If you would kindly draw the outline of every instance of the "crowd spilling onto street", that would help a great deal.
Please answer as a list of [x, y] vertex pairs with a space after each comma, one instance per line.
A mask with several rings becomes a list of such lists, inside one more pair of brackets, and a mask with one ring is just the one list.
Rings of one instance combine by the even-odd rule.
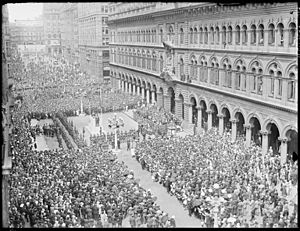
[[11, 228], [30, 227], [40, 228], [45, 227], [67, 228], [74, 227], [122, 227], [123, 220], [128, 216], [132, 227], [172, 227], [175, 223], [174, 218], [168, 216], [155, 202], [156, 198], [151, 194], [150, 190], [145, 190], [139, 186], [139, 179], [135, 179], [133, 172], [124, 164], [116, 161], [116, 155], [110, 151], [100, 151], [96, 144], [81, 150], [53, 150], [37, 151], [32, 148], [33, 141], [30, 130], [30, 122], [27, 118], [27, 109], [24, 103], [21, 108], [13, 114], [13, 122], [15, 126], [11, 142], [13, 165], [9, 181], [10, 189], [9, 215]]
[[260, 147], [253, 145], [246, 149], [241, 138], [232, 144], [230, 133], [225, 133], [222, 137], [213, 129], [203, 135], [180, 137], [157, 137], [143, 141], [136, 146], [135, 155], [143, 168], [151, 172], [154, 180], [166, 187], [168, 192], [179, 200], [188, 211], [190, 216], [194, 215], [202, 220], [203, 227], [297, 227], [298, 205], [297, 192], [297, 163], [289, 162], [281, 166], [280, 157], [274, 155], [270, 149], [267, 155], [262, 156]]

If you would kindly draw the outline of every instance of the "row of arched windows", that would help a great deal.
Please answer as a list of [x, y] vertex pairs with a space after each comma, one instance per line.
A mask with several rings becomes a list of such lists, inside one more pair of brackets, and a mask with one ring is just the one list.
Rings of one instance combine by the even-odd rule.
[[[190, 27], [189, 30], [189, 40], [188, 40], [190, 44], [231, 44], [235, 43], [237, 45], [242, 44], [246, 45], [250, 39], [250, 44], [256, 45], [257, 43], [263, 46], [266, 32], [268, 35], [268, 44], [274, 46], [277, 35], [277, 45], [283, 46], [284, 40], [284, 27], [282, 23], [279, 23], [276, 28], [272, 22], [266, 30], [263, 24], [259, 24], [257, 28], [256, 25], [251, 25], [250, 29], [245, 25], [241, 26], [237, 25], [233, 30], [233, 26], [211, 27]], [[289, 24], [288, 33], [288, 42], [289, 46], [296, 46], [296, 24], [293, 22]], [[179, 43], [184, 45], [184, 29], [181, 27], [179, 30]], [[233, 41], [233, 35], [235, 32], [235, 41]]]
[[116, 32], [111, 32], [112, 41], [115, 42], [130, 42], [149, 43], [156, 43], [156, 29], [147, 29], [145, 30], [138, 30], [117, 32], [117, 36], [116, 37]]

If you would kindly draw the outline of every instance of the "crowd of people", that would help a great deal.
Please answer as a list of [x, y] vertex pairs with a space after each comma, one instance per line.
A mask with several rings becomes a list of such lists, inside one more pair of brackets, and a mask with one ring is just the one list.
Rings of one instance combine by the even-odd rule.
[[170, 194], [175, 196], [189, 212], [189, 215], [194, 215], [202, 221], [203, 227], [297, 227], [298, 206], [297, 197], [297, 163], [289, 162], [281, 166], [280, 157], [273, 155], [270, 149], [267, 155], [263, 156], [260, 147], [253, 145], [249, 148], [245, 148], [242, 138], [232, 144], [230, 133], [225, 133], [222, 137], [213, 129], [204, 135], [180, 137], [157, 138], [145, 140], [137, 144], [134, 155], [144, 168], [151, 172], [154, 180], [165, 186]]
[[30, 124], [25, 103], [19, 110], [14, 112], [13, 121], [15, 127], [11, 141], [13, 165], [9, 181], [10, 189], [9, 215], [11, 228], [32, 227], [40, 228], [49, 227], [63, 228], [80, 227], [122, 227], [123, 220], [129, 216], [131, 227], [171, 227], [175, 224], [174, 219], [163, 212], [155, 202], [156, 198], [149, 191], [140, 187], [139, 179], [135, 179], [133, 174], [124, 163], [118, 163], [116, 155], [109, 151], [99, 151], [99, 141], [88, 147], [84, 147], [81, 151], [68, 149], [37, 151], [32, 148], [32, 140]]
[[138, 122], [139, 126], [139, 132], [140, 132], [144, 135], [166, 135], [169, 127], [172, 126], [176, 129], [178, 127], [180, 128], [182, 121], [173, 114], [169, 112], [167, 112], [164, 108], [160, 108], [158, 105], [152, 104], [147, 104], [149, 105], [144, 105], [134, 110], [134, 119]]

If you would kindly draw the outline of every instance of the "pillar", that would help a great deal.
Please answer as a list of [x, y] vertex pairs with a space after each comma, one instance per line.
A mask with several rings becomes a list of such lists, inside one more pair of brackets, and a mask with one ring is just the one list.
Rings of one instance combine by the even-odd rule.
[[231, 76], [231, 89], [234, 90], [235, 90], [235, 82], [236, 72], [234, 71], [232, 71]]
[[279, 138], [281, 137], [277, 138], [280, 140], [278, 141], [281, 141], [280, 151], [281, 157], [281, 163], [282, 165], [286, 163], [287, 157], [287, 141], [289, 141], [285, 138]]
[[251, 143], [251, 125], [244, 125], [244, 127], [246, 130], [246, 139], [245, 144], [247, 148], [250, 147]]
[[184, 120], [187, 122], [189, 122], [189, 111], [190, 103], [184, 103]]
[[125, 80], [124, 85], [124, 92], [127, 92], [127, 82]]
[[148, 105], [150, 102], [150, 90], [148, 87], [146, 90], [146, 99]]
[[189, 114], [188, 122], [191, 124], [192, 124], [192, 120], [193, 114], [192, 105], [190, 104], [188, 109], [189, 113]]
[[159, 92], [157, 94], [157, 103], [158, 107], [162, 107], [162, 94], [163, 93]]
[[135, 84], [133, 85], [132, 83], [132, 94], [135, 95], [136, 93], [136, 85]]
[[211, 68], [209, 67], [207, 67], [207, 83], [210, 84], [211, 84], [211, 75], [210, 77], [211, 73]]
[[182, 119], [182, 100], [180, 99], [175, 99], [175, 106], [176, 110], [175, 108], [175, 113], [176, 117]]
[[137, 85], [137, 92], [136, 92], [139, 97], [140, 94], [140, 87], [141, 86]]
[[170, 109], [171, 105], [170, 98], [172, 98], [168, 95], [163, 95], [164, 99], [164, 107], [167, 112], [170, 112], [171, 111], [171, 107]]
[[224, 86], [225, 80], [225, 69], [220, 69], [219, 72], [219, 86], [222, 87]]
[[198, 115], [197, 122], [198, 130], [201, 130], [202, 126], [201, 127], [202, 119], [202, 107], [201, 106], [197, 106], [198, 111]]
[[152, 105], [155, 101], [156, 103], [155, 98], [155, 92], [154, 89], [151, 93], [152, 95], [151, 99], [152, 97]]
[[141, 87], [142, 91], [142, 99], [145, 99], [145, 92], [143, 87]]
[[236, 140], [237, 130], [237, 120], [236, 119], [232, 119], [231, 121], [232, 125], [232, 141], [235, 141]]
[[128, 91], [131, 95], [132, 91], [132, 83], [129, 82], [128, 86], [129, 84], [129, 88]]
[[207, 112], [208, 116], [208, 122], [207, 120], [208, 129], [207, 127], [208, 130], [212, 128], [212, 111], [210, 110], [205, 111]]
[[219, 114], [218, 116], [219, 118], [219, 134], [222, 135], [224, 131], [224, 115], [223, 114]]
[[268, 151], [268, 131], [261, 131], [262, 137], [262, 154], [265, 155]]

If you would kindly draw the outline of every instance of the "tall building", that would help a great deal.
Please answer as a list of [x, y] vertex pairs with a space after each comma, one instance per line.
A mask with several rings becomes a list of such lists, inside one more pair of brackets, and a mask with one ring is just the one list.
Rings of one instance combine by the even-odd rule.
[[79, 62], [79, 52], [78, 45], [79, 41], [78, 28], [78, 3], [64, 3], [62, 7], [61, 6], [60, 17], [60, 22], [61, 30], [60, 28], [61, 36], [61, 45], [62, 53], [63, 57], [67, 59], [68, 61], [73, 63], [78, 62]]
[[2, 109], [1, 107], [2, 115], [2, 145], [1, 149], [2, 165], [2, 227], [8, 228], [9, 217], [8, 214], [8, 203], [9, 199], [8, 182], [10, 172], [12, 165], [10, 146], [10, 136], [12, 127], [11, 114], [11, 110], [14, 105], [14, 100], [11, 89], [13, 84], [13, 82], [9, 74], [9, 61], [11, 57], [11, 49], [9, 48], [10, 44], [9, 29], [8, 12], [7, 5], [3, 5], [2, 8], [2, 75], [1, 79], [2, 83]]
[[245, 136], [245, 143], [248, 147], [252, 141], [262, 146], [263, 154], [271, 147], [275, 153], [280, 153], [284, 163], [288, 153], [298, 153], [298, 128], [297, 124], [298, 86], [297, 40], [298, 26], [297, 3], [254, 3], [240, 4], [190, 3], [148, 3], [110, 3], [111, 12], [108, 23], [111, 35], [110, 46], [110, 66], [114, 87], [131, 94], [141, 94], [148, 103], [156, 102], [160, 106], [182, 118], [186, 127], [197, 126], [198, 130], [217, 127], [222, 134], [226, 129], [231, 132], [233, 142], [239, 134]]
[[49, 54], [61, 54], [61, 42], [60, 19], [59, 19], [61, 7], [63, 6], [63, 3], [44, 3], [43, 6], [43, 11], [44, 31], [44, 39], [46, 47], [46, 52]]
[[92, 76], [98, 81], [103, 81], [107, 76], [109, 79], [109, 49], [108, 45], [109, 41], [109, 35], [107, 23], [108, 17], [108, 3], [102, 2], [104, 3], [78, 3], [78, 22], [79, 44], [79, 59], [81, 70], [86, 72]]
[[43, 23], [42, 19], [38, 19], [34, 20], [15, 20], [15, 22], [11, 23], [10, 24], [11, 35], [11, 39], [14, 39], [14, 47], [17, 43], [17, 45], [43, 45], [44, 41], [44, 32]]

